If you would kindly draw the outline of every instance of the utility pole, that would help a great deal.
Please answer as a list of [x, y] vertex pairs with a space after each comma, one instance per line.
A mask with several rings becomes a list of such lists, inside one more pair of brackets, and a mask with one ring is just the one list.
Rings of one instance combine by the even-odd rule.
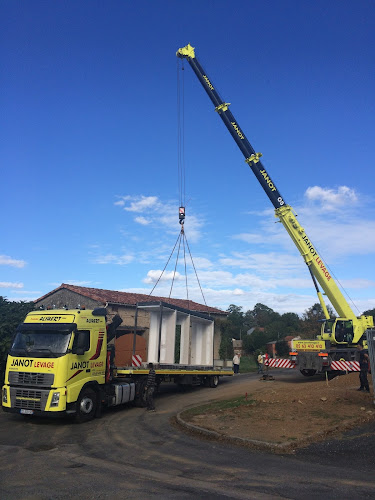
[[[368, 328], [367, 333], [368, 351], [370, 364], [372, 380], [373, 384], [373, 392], [375, 389], [375, 329], [369, 329]], [[374, 394], [374, 405], [375, 403], [375, 392]]]

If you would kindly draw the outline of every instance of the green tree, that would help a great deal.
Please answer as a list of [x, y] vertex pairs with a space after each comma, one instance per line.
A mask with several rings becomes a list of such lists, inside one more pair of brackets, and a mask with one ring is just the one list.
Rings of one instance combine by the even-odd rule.
[[[302, 315], [301, 330], [300, 334], [302, 338], [315, 338], [320, 332], [322, 321], [325, 318], [323, 310], [320, 303], [316, 303], [306, 310]], [[331, 306], [327, 305], [327, 310], [331, 318], [337, 317], [336, 316]]]
[[370, 309], [363, 312], [363, 315], [371, 316], [375, 317], [375, 308], [371, 309]]
[[284, 340], [278, 340], [275, 345], [276, 352], [279, 357], [281, 357], [288, 356], [289, 352], [289, 347], [288, 343]]
[[30, 302], [12, 302], [1, 296], [0, 297], [0, 382], [2, 382], [4, 377], [7, 354], [11, 344], [11, 340], [18, 325], [20, 323], [24, 320], [26, 314], [34, 309], [34, 303]]
[[282, 326], [283, 332], [283, 336], [298, 334], [300, 330], [301, 326], [301, 320], [297, 314], [296, 313], [292, 313], [288, 312], [290, 313], [284, 313], [281, 317]]
[[220, 359], [224, 360], [228, 359], [232, 359], [234, 354], [232, 341], [233, 335], [237, 330], [235, 326], [233, 325], [227, 319], [225, 320], [218, 321], [219, 326], [221, 334], [221, 340], [219, 350], [219, 355]]
[[252, 337], [251, 335], [244, 335], [242, 339], [242, 347], [244, 351], [247, 355], [249, 355], [253, 354], [255, 350], [254, 347]]
[[255, 326], [261, 327], [265, 327], [280, 317], [279, 313], [276, 312], [272, 309], [265, 305], [260, 303], [257, 303], [252, 311], [248, 311], [247, 318], [253, 322]]
[[229, 313], [227, 317], [227, 320], [239, 329], [243, 328], [244, 321], [244, 317], [241, 306], [237, 306], [233, 304], [232, 304], [228, 307], [227, 312]]
[[257, 328], [249, 335], [245, 335], [243, 338], [243, 348], [248, 355], [254, 354], [258, 350], [262, 350], [262, 352], [265, 352], [267, 343], [273, 340], [272, 336], [273, 335], [263, 328]]

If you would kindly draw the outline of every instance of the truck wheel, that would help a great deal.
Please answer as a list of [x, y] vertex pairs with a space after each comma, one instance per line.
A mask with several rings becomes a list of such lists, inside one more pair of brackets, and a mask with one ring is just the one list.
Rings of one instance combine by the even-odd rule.
[[308, 377], [312, 376], [316, 374], [316, 370], [312, 369], [303, 369], [299, 371], [301, 372], [301, 374], [307, 377]]
[[216, 388], [218, 386], [219, 382], [219, 376], [215, 375], [211, 376], [210, 377], [209, 382], [209, 386], [212, 388]]
[[96, 413], [97, 403], [97, 396], [94, 390], [88, 387], [82, 390], [78, 399], [77, 404], [76, 422], [81, 423], [88, 421], [94, 418]]

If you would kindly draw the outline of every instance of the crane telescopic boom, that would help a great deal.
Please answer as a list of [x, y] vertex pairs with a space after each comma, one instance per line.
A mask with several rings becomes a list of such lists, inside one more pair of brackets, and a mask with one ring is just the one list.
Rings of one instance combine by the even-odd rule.
[[[286, 203], [260, 160], [262, 154], [255, 151], [229, 109], [229, 104], [222, 99], [196, 57], [194, 48], [190, 44], [178, 50], [176, 55], [180, 58], [186, 59], [192, 68], [215, 107], [215, 110], [219, 115], [244, 156], [247, 163], [255, 175], [275, 209], [275, 215], [284, 226], [303, 258], [308, 267], [316, 289], [326, 320], [322, 325], [321, 338], [330, 341], [334, 344], [355, 344], [361, 339], [366, 329], [373, 326], [373, 316], [362, 316], [358, 318], [354, 313], [336, 284], [323, 260], [297, 220], [297, 216], [291, 206]], [[338, 314], [340, 318], [331, 319], [318, 286], [318, 282]]]

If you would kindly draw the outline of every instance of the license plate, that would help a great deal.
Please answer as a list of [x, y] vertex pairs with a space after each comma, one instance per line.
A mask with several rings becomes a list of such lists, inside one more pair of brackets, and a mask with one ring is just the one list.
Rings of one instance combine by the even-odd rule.
[[27, 409], [21, 409], [20, 412], [22, 414], [28, 415], [32, 415], [34, 412], [33, 410]]

